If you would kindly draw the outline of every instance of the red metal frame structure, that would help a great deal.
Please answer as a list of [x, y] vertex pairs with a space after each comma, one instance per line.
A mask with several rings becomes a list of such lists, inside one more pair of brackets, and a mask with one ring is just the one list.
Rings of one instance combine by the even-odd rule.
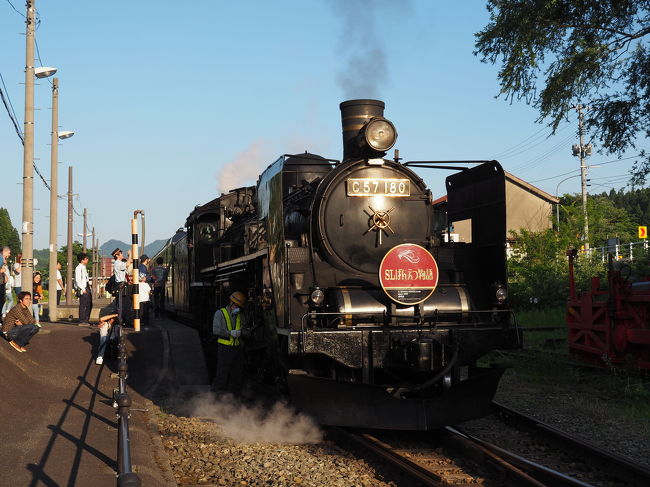
[[577, 295], [574, 276], [574, 262], [577, 254], [577, 250], [571, 250], [567, 252], [569, 259], [569, 297], [566, 316], [569, 348], [572, 354], [596, 363], [627, 364], [637, 368], [650, 370], [650, 280], [631, 283], [621, 270], [630, 269], [624, 264], [616, 269], [610, 255], [608, 266], [608, 286], [602, 289], [598, 277], [591, 278], [591, 290]]

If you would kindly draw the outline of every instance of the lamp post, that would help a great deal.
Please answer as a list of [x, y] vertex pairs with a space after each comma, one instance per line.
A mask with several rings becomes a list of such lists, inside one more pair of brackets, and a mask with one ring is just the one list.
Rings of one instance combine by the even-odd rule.
[[[570, 176], [560, 181], [556, 186], [556, 190], [555, 195], [559, 201], [559, 186], [564, 182], [568, 180], [574, 178], [582, 176], [580, 175], [573, 175], [575, 176]], [[559, 218], [559, 207], [560, 205], [558, 200], [558, 202], [556, 206], [557, 228], [559, 230], [560, 221]]]
[[34, 179], [33, 175], [34, 153], [34, 77], [43, 78], [53, 75], [57, 69], [46, 67], [34, 68], [35, 24], [36, 13], [35, 0], [26, 0], [26, 46], [25, 69], [25, 103], [24, 126], [23, 175], [23, 206], [21, 231], [22, 235], [22, 253], [21, 270], [24, 287], [29, 290], [33, 279], [33, 271], [34, 267], [33, 256], [33, 185]]
[[58, 78], [53, 78], [52, 91], [52, 121], [51, 144], [50, 217], [49, 272], [49, 287], [48, 308], [49, 318], [51, 322], [57, 322], [57, 294], [56, 290], [57, 282], [56, 276], [57, 272], [56, 266], [58, 253], [57, 242], [58, 195], [58, 140], [70, 138], [74, 135], [74, 131], [58, 131]]
[[578, 113], [578, 126], [579, 144], [574, 144], [572, 147], [572, 154], [580, 158], [582, 197], [584, 224], [583, 235], [584, 243], [584, 247], [587, 251], [589, 247], [588, 215], [587, 206], [587, 172], [586, 157], [591, 156], [592, 152], [592, 144], [584, 144], [584, 138], [583, 119], [584, 115], [582, 109], [590, 110], [589, 106], [584, 107], [583, 105], [579, 104], [574, 107]]

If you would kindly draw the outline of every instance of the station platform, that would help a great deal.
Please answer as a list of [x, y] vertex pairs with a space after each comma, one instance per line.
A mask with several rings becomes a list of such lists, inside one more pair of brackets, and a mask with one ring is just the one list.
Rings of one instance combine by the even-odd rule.
[[[18, 353], [5, 340], [0, 340], [0, 441], [3, 453], [0, 457], [0, 485], [14, 486], [81, 486], [114, 487], [116, 483], [117, 455], [117, 420], [112, 397], [114, 389], [118, 387], [117, 360], [106, 360], [100, 367], [94, 362], [99, 336], [96, 326], [82, 327], [70, 324], [42, 322], [43, 327], [27, 347], [27, 353]], [[129, 368], [128, 391], [133, 401], [130, 425], [133, 470], [139, 474], [143, 486], [176, 486], [155, 424], [157, 420], [151, 411], [152, 404], [167, 396], [208, 390], [208, 377], [198, 335], [195, 330], [167, 319], [153, 321], [139, 332], [125, 328]]]

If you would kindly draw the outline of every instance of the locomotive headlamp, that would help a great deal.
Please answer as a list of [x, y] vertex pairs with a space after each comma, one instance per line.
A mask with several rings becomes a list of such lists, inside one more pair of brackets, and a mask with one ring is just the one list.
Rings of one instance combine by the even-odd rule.
[[321, 289], [317, 287], [312, 290], [312, 291], [310, 295], [310, 299], [314, 305], [318, 306], [322, 305], [324, 301], [325, 295], [322, 289]]
[[384, 152], [390, 149], [395, 144], [397, 137], [397, 133], [392, 123], [388, 120], [384, 118], [372, 118], [362, 129], [362, 136], [366, 144], [375, 151]]
[[496, 289], [495, 293], [496, 297], [496, 300], [501, 304], [502, 304], [506, 301], [507, 297], [507, 292], [505, 287], [501, 284], [499, 284]]

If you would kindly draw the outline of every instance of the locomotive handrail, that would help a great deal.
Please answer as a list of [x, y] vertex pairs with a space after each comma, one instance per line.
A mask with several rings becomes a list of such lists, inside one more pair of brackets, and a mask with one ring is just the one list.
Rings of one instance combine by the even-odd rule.
[[[414, 165], [420, 167], [428, 167], [425, 165], [436, 164], [481, 164], [495, 162], [494, 160], [443, 160], [439, 161], [407, 161], [401, 165], [406, 166]], [[456, 167], [453, 167], [449, 169], [460, 169]]]

